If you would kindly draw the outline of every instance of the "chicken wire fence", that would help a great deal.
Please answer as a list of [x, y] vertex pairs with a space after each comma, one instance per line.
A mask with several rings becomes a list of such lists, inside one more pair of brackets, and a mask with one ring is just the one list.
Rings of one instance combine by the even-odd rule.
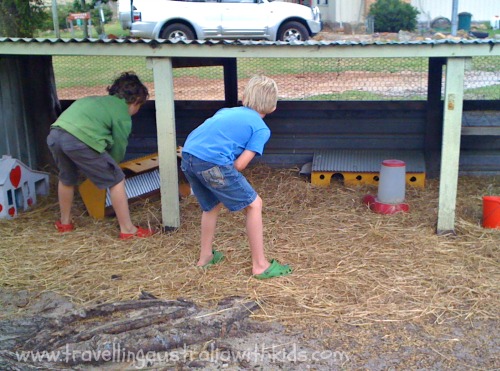
[[[280, 100], [339, 101], [422, 100], [427, 99], [428, 58], [413, 58], [238, 58], [237, 63], [239, 98], [247, 80], [254, 74], [264, 74], [273, 78], [278, 84]], [[59, 56], [53, 58], [56, 86], [59, 99], [71, 100], [90, 95], [106, 95], [106, 89], [121, 72], [134, 71], [148, 87], [150, 94], [150, 99], [154, 99], [153, 72], [146, 65], [146, 59], [142, 57], [125, 57], [109, 56], [95, 57], [73, 56]], [[174, 95], [176, 100], [224, 100], [223, 66], [174, 68]], [[500, 57], [473, 57], [465, 72], [464, 91], [464, 100], [500, 100]]]

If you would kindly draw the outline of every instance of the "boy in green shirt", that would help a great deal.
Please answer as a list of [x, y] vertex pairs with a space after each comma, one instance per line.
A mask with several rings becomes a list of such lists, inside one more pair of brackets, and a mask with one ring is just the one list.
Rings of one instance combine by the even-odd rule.
[[131, 221], [125, 187], [125, 175], [118, 163], [123, 160], [132, 126], [131, 116], [138, 112], [149, 96], [147, 89], [134, 73], [125, 72], [116, 79], [111, 87], [107, 88], [109, 95], [78, 99], [64, 111], [53, 125], [47, 139], [47, 143], [59, 170], [58, 195], [61, 217], [55, 224], [58, 232], [68, 232], [73, 230], [71, 211], [75, 188], [78, 182], [78, 172], [80, 171], [100, 189], [109, 188], [111, 200], [120, 228], [120, 240], [135, 237], [150, 237], [154, 231], [136, 226]]

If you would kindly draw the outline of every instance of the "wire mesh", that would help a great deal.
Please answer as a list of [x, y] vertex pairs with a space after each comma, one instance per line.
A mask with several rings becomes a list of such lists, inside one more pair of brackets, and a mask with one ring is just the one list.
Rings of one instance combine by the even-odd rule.
[[473, 99], [486, 100], [500, 100], [500, 58], [490, 57], [477, 57], [472, 59], [470, 65], [465, 72], [464, 87], [464, 99], [475, 100]]
[[[413, 58], [238, 58], [237, 63], [238, 84], [240, 97], [247, 80], [254, 74], [265, 74], [275, 79], [279, 88], [279, 100], [334, 101], [338, 100], [357, 101], [406, 100], [426, 100], [428, 80], [428, 58]], [[151, 99], [154, 99], [153, 71], [147, 67], [145, 57], [124, 57], [108, 56], [96, 57], [74, 56], [56, 56], [53, 60], [57, 91], [59, 99], [72, 100], [85, 96], [106, 94], [106, 88], [120, 72], [135, 71], [148, 87], [151, 94]], [[174, 95], [176, 100], [224, 100], [223, 66], [174, 68]], [[473, 57], [465, 73], [464, 89], [465, 99], [472, 100], [500, 100], [500, 57]]]

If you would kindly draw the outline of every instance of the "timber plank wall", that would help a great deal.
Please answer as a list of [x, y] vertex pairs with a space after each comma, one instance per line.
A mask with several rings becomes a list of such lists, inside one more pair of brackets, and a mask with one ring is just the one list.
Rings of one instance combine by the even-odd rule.
[[[382, 105], [378, 102], [328, 102], [280, 101], [276, 111], [264, 119], [273, 134], [266, 146], [264, 154], [260, 161], [276, 167], [300, 166], [312, 159], [314, 151], [324, 149], [376, 149], [419, 150], [424, 148], [424, 140], [426, 109], [426, 102], [389, 102]], [[182, 145], [190, 132], [219, 109], [224, 106], [224, 102], [213, 102], [201, 101], [195, 102], [177, 101], [175, 105], [176, 113], [176, 133], [178, 144]], [[141, 155], [156, 148], [156, 132], [154, 107], [148, 102], [134, 118], [134, 127], [130, 142], [128, 157], [133, 153]]]
[[[436, 128], [433, 143], [426, 143], [426, 135], [428, 115], [427, 101], [385, 101], [381, 102], [367, 101], [348, 102], [336, 101], [279, 101], [277, 110], [264, 119], [272, 131], [271, 139], [266, 146], [264, 156], [258, 160], [275, 167], [301, 166], [305, 163], [311, 161], [315, 151], [325, 149], [357, 149], [420, 150], [426, 154], [427, 176], [432, 177], [439, 176], [438, 167], [429, 165], [429, 163], [440, 164], [440, 151], [428, 151], [429, 148], [441, 148], [440, 128]], [[460, 174], [481, 175], [500, 175], [500, 136], [475, 136], [462, 136], [460, 163]], [[127, 159], [139, 157], [156, 152], [157, 148], [155, 101], [148, 101], [133, 118], [133, 129], [127, 152]], [[176, 132], [177, 142], [181, 146], [191, 131], [226, 104], [222, 101], [175, 101]], [[495, 108], [500, 111], [497, 102], [480, 104], [472, 102], [464, 102], [464, 114], [469, 110], [489, 110]], [[63, 101], [63, 107], [67, 107], [72, 101]], [[442, 111], [437, 115], [442, 117]]]

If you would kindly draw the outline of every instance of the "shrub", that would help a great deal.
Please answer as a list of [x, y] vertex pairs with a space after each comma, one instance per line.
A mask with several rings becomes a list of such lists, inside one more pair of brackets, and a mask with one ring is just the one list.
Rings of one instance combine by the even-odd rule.
[[[94, 7], [93, 2], [90, 2], [83, 7], [80, 0], [76, 0], [71, 4], [58, 4], [57, 9], [59, 28], [63, 30], [69, 28], [70, 26], [67, 19], [70, 13], [77, 13], [90, 12], [92, 24], [96, 29], [99, 35], [103, 32], [99, 8]], [[53, 22], [51, 10], [49, 8], [47, 11], [48, 16], [43, 24], [39, 25], [41, 30], [49, 30], [53, 29]], [[107, 3], [103, 1], [103, 9], [105, 22], [111, 22], [113, 14]]]
[[374, 17], [374, 32], [399, 32], [400, 30], [413, 31], [417, 25], [417, 17], [420, 12], [415, 7], [400, 0], [378, 0], [370, 6], [369, 15]]
[[47, 18], [47, 14], [44, 10], [44, 4], [42, 0], [0, 0], [0, 35], [8, 37], [33, 37], [36, 29], [42, 25]]

